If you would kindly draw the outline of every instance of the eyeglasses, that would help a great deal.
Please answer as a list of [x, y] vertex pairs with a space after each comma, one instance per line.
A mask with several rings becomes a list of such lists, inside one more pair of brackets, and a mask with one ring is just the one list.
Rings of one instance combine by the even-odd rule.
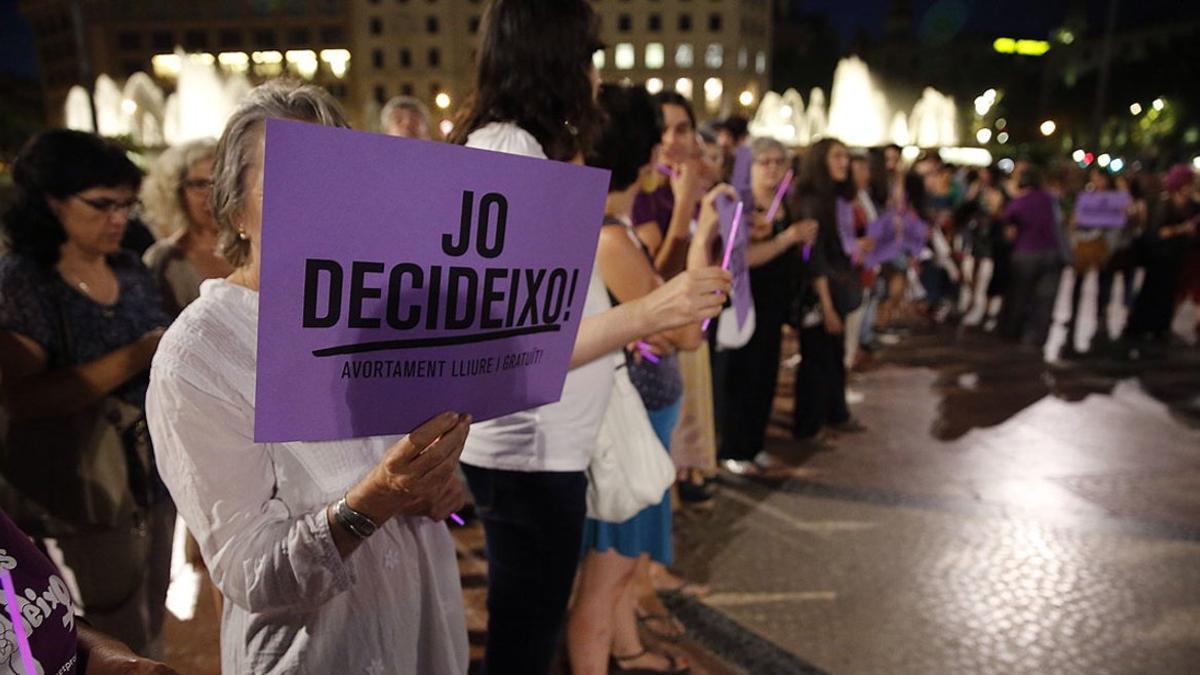
[[182, 184], [184, 189], [201, 191], [202, 190], [211, 190], [213, 186], [213, 180], [209, 178], [186, 179]]
[[105, 198], [92, 199], [83, 197], [79, 195], [73, 195], [73, 197], [94, 209], [107, 215], [112, 215], [122, 211], [127, 215], [140, 209], [141, 205], [140, 200], [136, 199], [121, 201]]

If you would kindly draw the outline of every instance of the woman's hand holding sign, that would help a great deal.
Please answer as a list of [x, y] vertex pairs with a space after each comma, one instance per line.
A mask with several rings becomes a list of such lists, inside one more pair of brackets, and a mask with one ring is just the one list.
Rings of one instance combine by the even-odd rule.
[[[346, 494], [346, 504], [352, 509], [368, 517], [378, 526], [395, 516], [426, 516], [434, 520], [443, 520], [465, 503], [465, 491], [458, 476], [457, 467], [468, 433], [471, 420], [469, 415], [445, 412], [426, 422], [392, 446], [384, 457], [365, 478]], [[340, 553], [347, 555], [360, 540], [333, 523], [331, 516], [331, 524]]]

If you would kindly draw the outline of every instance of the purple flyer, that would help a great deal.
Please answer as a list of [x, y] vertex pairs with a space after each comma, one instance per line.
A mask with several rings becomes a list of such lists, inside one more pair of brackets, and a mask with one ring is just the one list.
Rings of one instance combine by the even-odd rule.
[[559, 400], [583, 310], [607, 193], [608, 172], [571, 164], [290, 121], [269, 120], [266, 128], [261, 279], [255, 419], [255, 442], [317, 441], [405, 433], [441, 411], [454, 410], [484, 420]]
[[[749, 244], [749, 214], [743, 214], [743, 219], [734, 235], [733, 244], [730, 250], [728, 270], [733, 277], [731, 295], [731, 301], [734, 308], [739, 330], [744, 327], [754, 304], [750, 281], [747, 251]], [[727, 198], [718, 198], [716, 204], [719, 220], [719, 227], [722, 241], [728, 243], [733, 226], [737, 202]], [[743, 202], [743, 206], [748, 203], [753, 202]]]
[[1083, 227], [1098, 227], [1117, 228], [1124, 227], [1127, 221], [1127, 210], [1131, 201], [1131, 197], [1128, 193], [1120, 191], [1086, 191], [1078, 193], [1074, 211], [1076, 223]]

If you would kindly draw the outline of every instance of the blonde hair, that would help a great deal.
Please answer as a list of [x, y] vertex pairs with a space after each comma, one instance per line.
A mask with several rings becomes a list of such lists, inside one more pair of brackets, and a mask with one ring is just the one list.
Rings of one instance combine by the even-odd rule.
[[213, 174], [212, 209], [219, 233], [218, 250], [235, 268], [244, 265], [250, 255], [250, 242], [240, 236], [237, 220], [244, 205], [247, 193], [245, 177], [256, 155], [256, 148], [265, 120], [269, 118], [290, 119], [349, 129], [345, 115], [335, 99], [322, 88], [288, 79], [279, 79], [266, 82], [251, 90], [243, 102], [228, 120], [217, 146]]
[[199, 139], [170, 147], [156, 159], [142, 184], [139, 197], [143, 205], [147, 223], [159, 238], [167, 237], [191, 225], [185, 204], [183, 184], [191, 167], [202, 160], [214, 157], [217, 143], [215, 139]]

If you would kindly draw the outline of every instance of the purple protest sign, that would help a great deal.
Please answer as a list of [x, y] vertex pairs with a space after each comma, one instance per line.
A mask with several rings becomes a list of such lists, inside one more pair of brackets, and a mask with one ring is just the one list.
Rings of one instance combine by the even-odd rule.
[[556, 401], [560, 396], [590, 280], [608, 183], [608, 172], [581, 166], [288, 121], [267, 122], [263, 202], [263, 233], [255, 428], [256, 442], [312, 441], [404, 433], [443, 410], [460, 411], [482, 420]]
[[913, 256], [918, 255], [925, 244], [928, 234], [928, 226], [912, 211], [897, 212], [893, 210], [887, 210], [867, 226], [867, 237], [873, 241], [873, 248], [866, 258], [865, 263], [868, 269], [893, 260], [903, 253]]
[[844, 253], [857, 263], [857, 243], [852, 202], [838, 197], [836, 204], [836, 225]]
[[1121, 191], [1085, 191], [1077, 195], [1074, 214], [1077, 225], [1084, 227], [1096, 227], [1117, 228], [1124, 227], [1127, 221], [1127, 210], [1132, 198], [1128, 193]]
[[737, 202], [727, 198], [718, 198], [716, 203], [722, 240], [727, 244], [725, 257], [728, 265], [723, 265], [732, 275], [731, 301], [734, 308], [739, 331], [744, 327], [753, 307], [753, 302], [747, 258], [747, 250], [749, 243], [748, 226], [741, 212], [745, 204], [753, 202]]
[[751, 184], [751, 168], [753, 161], [752, 153], [748, 145], [743, 144], [738, 146], [735, 152], [734, 164], [730, 176], [730, 185], [737, 190], [740, 199], [746, 204], [755, 204]]

